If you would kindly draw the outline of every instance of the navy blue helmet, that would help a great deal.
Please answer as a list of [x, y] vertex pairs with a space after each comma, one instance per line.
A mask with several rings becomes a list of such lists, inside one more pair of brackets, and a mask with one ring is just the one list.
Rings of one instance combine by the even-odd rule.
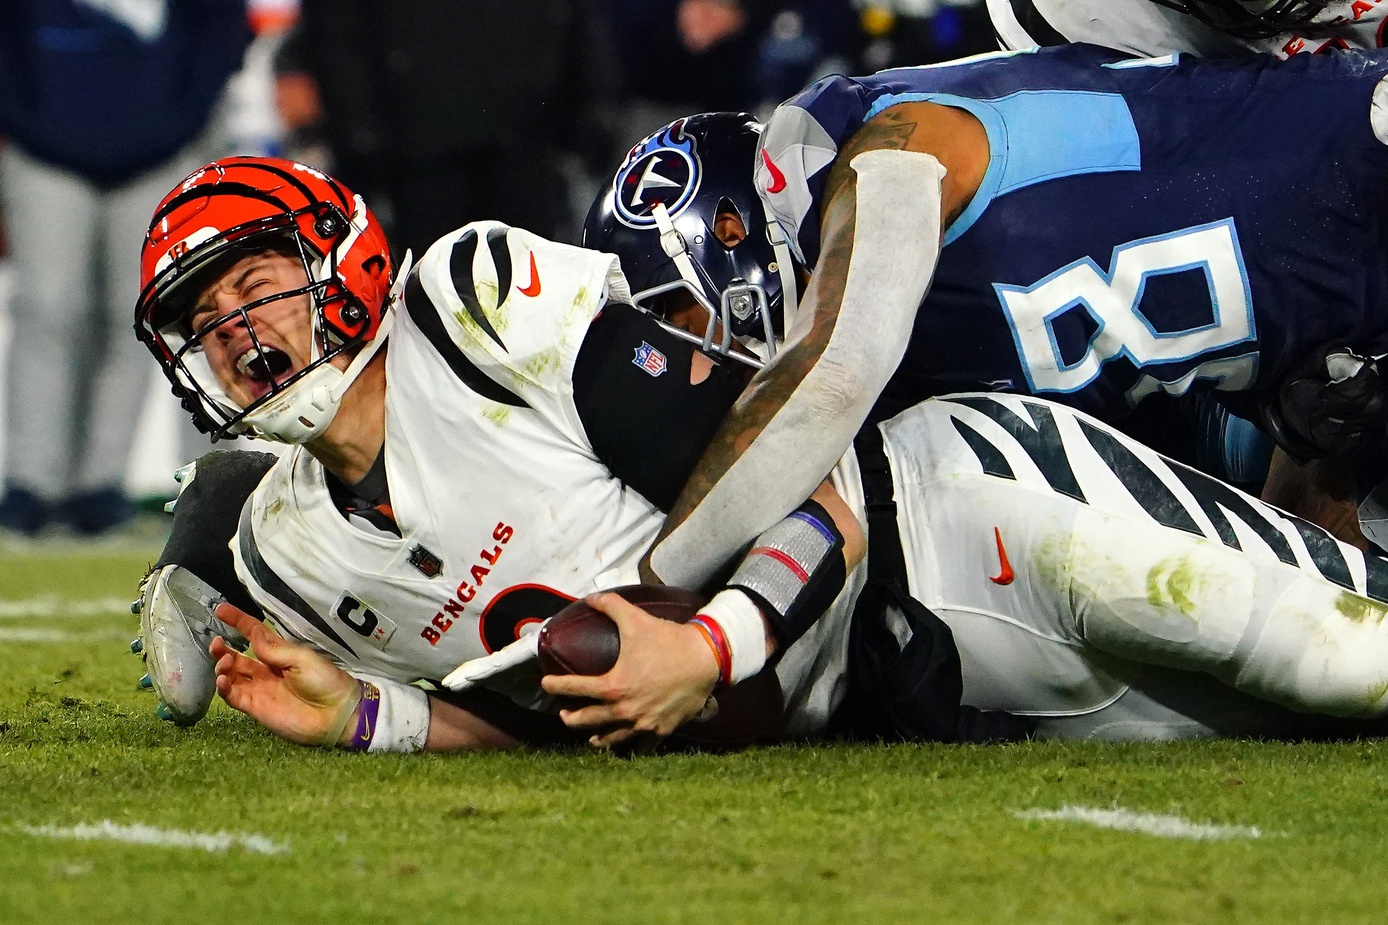
[[[778, 225], [769, 219], [753, 184], [753, 166], [762, 125], [747, 113], [703, 113], [676, 120], [635, 145], [590, 209], [583, 231], [583, 246], [618, 255], [637, 306], [663, 317], [662, 297], [678, 289], [689, 293], [710, 315], [702, 347], [728, 353], [730, 336], [770, 356], [782, 331], [788, 293], [790, 314], [796, 304], [795, 264]], [[728, 247], [715, 234], [718, 215], [731, 212], [741, 220], [747, 236]], [[722, 319], [724, 332], [721, 344], [714, 344], [714, 319]]]

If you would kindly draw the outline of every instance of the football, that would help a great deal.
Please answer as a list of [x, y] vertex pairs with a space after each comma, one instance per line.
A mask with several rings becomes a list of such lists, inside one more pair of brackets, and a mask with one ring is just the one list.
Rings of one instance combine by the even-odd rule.
[[[759, 674], [714, 694], [718, 707], [708, 719], [686, 723], [670, 739], [665, 747], [723, 751], [774, 740], [784, 726], [784, 704], [779, 682], [773, 669], [768, 667]], [[618, 630], [611, 618], [580, 600], [568, 605], [545, 624], [538, 641], [540, 667], [543, 674], [603, 675], [614, 666], [621, 650]], [[615, 593], [659, 618], [683, 624], [693, 617], [708, 598], [697, 592], [675, 587], [632, 585], [611, 589]]]
[[[537, 641], [542, 674], [601, 675], [615, 666], [620, 650], [620, 640], [616, 624], [605, 614], [578, 600], [568, 605], [545, 624]], [[679, 623], [687, 622], [707, 600], [705, 596], [683, 588], [645, 585], [631, 585], [612, 589], [614, 593], [661, 619]]]

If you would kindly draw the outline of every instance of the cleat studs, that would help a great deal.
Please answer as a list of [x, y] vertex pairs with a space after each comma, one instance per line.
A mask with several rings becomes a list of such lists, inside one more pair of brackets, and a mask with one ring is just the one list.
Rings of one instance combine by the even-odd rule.
[[144, 642], [142, 637], [138, 637], [131, 642], [129, 647], [132, 654], [142, 654], [144, 647]]
[[138, 615], [142, 612], [143, 606], [143, 598], [131, 602], [130, 607], [130, 612], [134, 615]]
[[166, 704], [160, 703], [156, 708], [156, 716], [163, 721], [172, 722], [175, 720], [171, 710]]
[[153, 687], [153, 683], [149, 674], [144, 674], [139, 680], [138, 685], [138, 689], [143, 690], [151, 690]]

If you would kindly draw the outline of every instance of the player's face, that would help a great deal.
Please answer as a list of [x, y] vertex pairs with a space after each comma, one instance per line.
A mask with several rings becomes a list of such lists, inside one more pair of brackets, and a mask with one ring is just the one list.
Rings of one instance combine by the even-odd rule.
[[272, 300], [239, 315], [232, 312], [280, 293], [303, 289], [309, 282], [302, 260], [267, 249], [239, 260], [199, 294], [189, 317], [189, 325], [222, 389], [233, 402], [243, 409], [269, 392], [273, 384], [284, 381], [306, 366], [312, 359], [311, 301], [307, 292]]

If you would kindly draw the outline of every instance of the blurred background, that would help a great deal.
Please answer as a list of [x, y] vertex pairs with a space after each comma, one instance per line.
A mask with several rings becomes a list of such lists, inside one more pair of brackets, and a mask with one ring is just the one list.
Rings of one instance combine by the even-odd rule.
[[173, 494], [172, 471], [210, 446], [187, 422], [149, 358], [131, 335], [139, 242], [157, 200], [195, 166], [227, 154], [274, 154], [314, 164], [343, 179], [377, 211], [396, 246], [420, 253], [438, 236], [471, 220], [492, 218], [573, 243], [600, 184], [633, 144], [671, 119], [702, 110], [749, 110], [764, 118], [781, 102], [821, 76], [937, 62], [997, 48], [982, 0], [186, 0], [7, 0], [0, 37], [0, 485], [0, 530], [8, 537], [119, 536], [140, 510], [152, 510]]

